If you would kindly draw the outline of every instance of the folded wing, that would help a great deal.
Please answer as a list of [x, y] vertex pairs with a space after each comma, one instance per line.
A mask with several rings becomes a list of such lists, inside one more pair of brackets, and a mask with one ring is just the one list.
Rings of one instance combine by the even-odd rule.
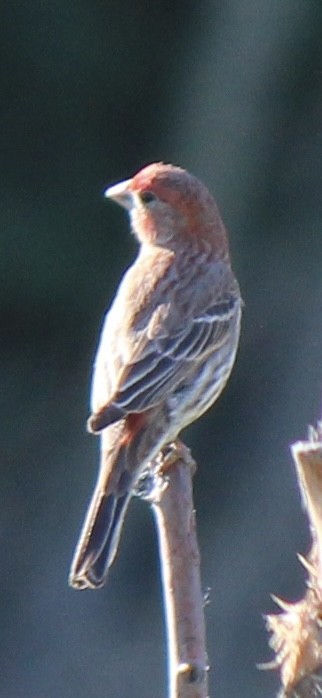
[[[239, 312], [240, 300], [239, 289], [231, 272], [223, 289], [218, 281], [222, 277], [215, 268], [212, 275], [200, 279], [200, 285], [188, 294], [186, 287], [181, 294], [180, 279], [178, 279], [176, 292], [171, 289], [171, 301], [159, 304], [151, 302], [152, 312], [146, 312], [146, 322], [139, 319], [138, 328], [134, 328], [135, 336], [132, 353], [127, 347], [127, 361], [121, 365], [117, 373], [116, 385], [110, 400], [89, 419], [89, 427], [91, 431], [97, 432], [129, 413], [144, 411], [162, 402], [185, 378], [192, 362], [202, 362], [208, 354], [217, 350], [227, 341], [231, 326]], [[120, 335], [120, 355], [125, 341]], [[129, 333], [129, 347], [132, 340]], [[184, 294], [185, 306], [182, 301]]]

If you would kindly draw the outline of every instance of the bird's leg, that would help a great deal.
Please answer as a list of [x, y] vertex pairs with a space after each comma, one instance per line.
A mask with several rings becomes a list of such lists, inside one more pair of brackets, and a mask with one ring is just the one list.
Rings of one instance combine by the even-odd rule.
[[145, 500], [151, 501], [156, 487], [160, 488], [160, 485], [164, 487], [167, 483], [167, 473], [177, 461], [181, 461], [192, 469], [193, 476], [197, 468], [194, 459], [192, 458], [190, 449], [180, 440], [176, 439], [175, 441], [168, 444], [160, 451], [155, 459], [149, 463], [142, 473], [133, 491], [133, 495]]
[[191, 467], [194, 475], [197, 468], [196, 463], [192, 457], [191, 451], [178, 437], [175, 441], [169, 444], [160, 451], [158, 458], [158, 470], [159, 474], [165, 474], [171, 467], [175, 463], [179, 460], [183, 461], [185, 465]]

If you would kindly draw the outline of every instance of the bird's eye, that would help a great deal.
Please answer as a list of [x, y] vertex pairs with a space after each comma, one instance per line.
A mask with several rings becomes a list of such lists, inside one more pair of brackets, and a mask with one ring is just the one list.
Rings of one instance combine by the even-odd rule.
[[156, 200], [156, 196], [150, 191], [144, 191], [140, 193], [140, 199], [143, 204], [146, 205]]

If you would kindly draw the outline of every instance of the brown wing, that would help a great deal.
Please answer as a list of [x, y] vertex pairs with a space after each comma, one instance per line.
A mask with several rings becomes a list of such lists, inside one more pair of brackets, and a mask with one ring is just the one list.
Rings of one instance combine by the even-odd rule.
[[217, 263], [208, 267], [206, 273], [201, 275], [197, 285], [194, 277], [193, 286], [180, 278], [180, 274], [168, 273], [168, 293], [165, 285], [162, 295], [158, 290], [156, 297], [164, 301], [160, 304], [155, 303], [155, 297], [151, 296], [149, 308], [145, 307], [144, 313], [137, 313], [134, 329], [135, 341], [131, 340], [131, 333], [126, 335], [132, 343], [132, 351], [122, 345], [122, 332], [114, 344], [119, 345], [118, 355], [127, 355], [126, 363], [121, 362], [111, 400], [92, 416], [90, 423], [91, 430], [98, 431], [127, 413], [143, 411], [160, 403], [184, 378], [191, 361], [202, 361], [204, 356], [222, 346], [226, 341], [240, 304], [240, 298], [237, 284], [231, 272], [223, 276], [221, 264]]
[[166, 335], [149, 340], [147, 347], [150, 351], [144, 358], [127, 366], [119, 389], [113, 400], [114, 405], [126, 412], [140, 412], [162, 402], [169, 392], [173, 390], [186, 374], [189, 362], [197, 360], [201, 362], [205, 354], [220, 348], [226, 341], [230, 326], [237, 310], [238, 299], [232, 297], [222, 300], [203, 315], [193, 318], [174, 335]]

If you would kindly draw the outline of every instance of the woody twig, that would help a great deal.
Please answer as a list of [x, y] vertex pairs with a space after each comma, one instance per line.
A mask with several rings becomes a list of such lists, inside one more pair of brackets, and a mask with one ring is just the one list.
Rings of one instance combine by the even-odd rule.
[[200, 558], [196, 533], [195, 513], [193, 503], [192, 478], [195, 465], [187, 448], [182, 444], [176, 443], [166, 455], [162, 454], [156, 467], [154, 485], [148, 497], [152, 505], [158, 533], [160, 560], [163, 588], [168, 647], [169, 685], [169, 698], [208, 698], [208, 676], [203, 595], [201, 590], [200, 567]]

